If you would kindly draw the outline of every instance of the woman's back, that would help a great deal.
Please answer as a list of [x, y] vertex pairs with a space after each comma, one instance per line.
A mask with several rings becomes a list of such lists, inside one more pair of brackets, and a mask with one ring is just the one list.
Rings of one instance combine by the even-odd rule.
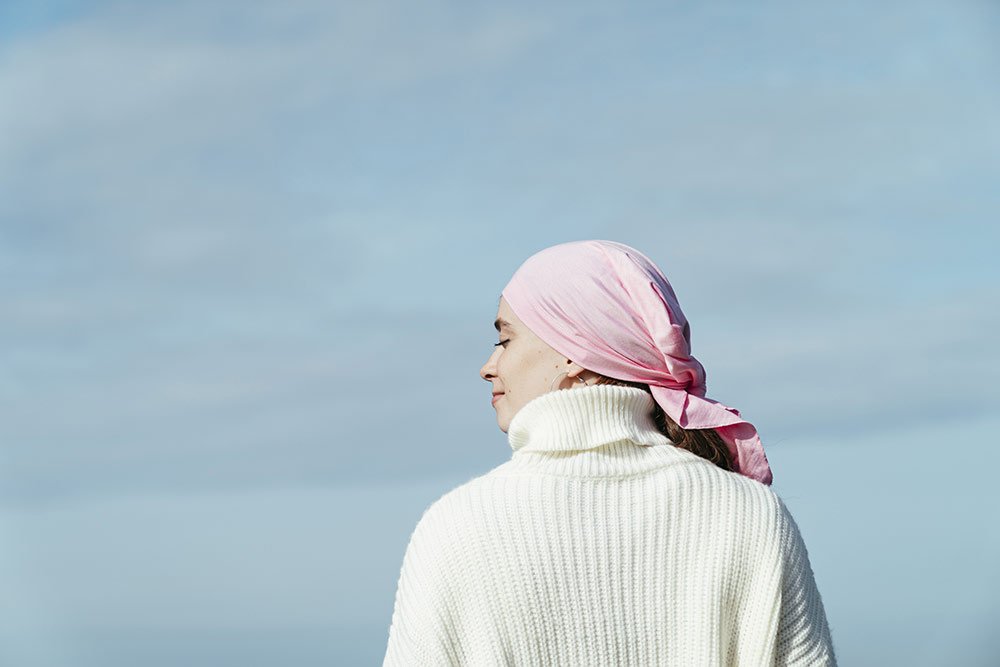
[[762, 484], [722, 469], [672, 445], [651, 422], [652, 397], [638, 388], [595, 386], [541, 395], [519, 411], [509, 426], [512, 460], [446, 494], [427, 510], [414, 532], [404, 560], [385, 665], [598, 665], [833, 664], [833, 656], [826, 621], [798, 529], [776, 495]]

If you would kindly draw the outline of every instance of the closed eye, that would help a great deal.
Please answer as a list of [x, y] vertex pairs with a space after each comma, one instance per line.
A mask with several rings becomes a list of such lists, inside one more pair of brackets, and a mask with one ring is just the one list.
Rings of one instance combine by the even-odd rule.
[[510, 339], [506, 339], [494, 344], [494, 347], [502, 346], [506, 347], [506, 344], [510, 342]]

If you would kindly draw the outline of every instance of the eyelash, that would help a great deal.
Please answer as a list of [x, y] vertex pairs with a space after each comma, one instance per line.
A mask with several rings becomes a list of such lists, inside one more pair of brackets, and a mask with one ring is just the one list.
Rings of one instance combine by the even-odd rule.
[[506, 346], [507, 343], [509, 343], [510, 339], [506, 339], [494, 344], [494, 347]]

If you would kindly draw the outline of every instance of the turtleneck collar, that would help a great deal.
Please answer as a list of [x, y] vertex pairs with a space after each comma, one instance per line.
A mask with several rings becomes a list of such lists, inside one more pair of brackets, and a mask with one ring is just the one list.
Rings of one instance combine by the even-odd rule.
[[515, 415], [508, 428], [508, 440], [515, 453], [530, 452], [562, 452], [588, 450], [626, 440], [639, 445], [656, 445], [671, 444], [670, 440], [655, 428], [651, 415], [654, 404], [651, 395], [642, 389], [610, 385], [597, 385], [549, 392], [532, 400]]

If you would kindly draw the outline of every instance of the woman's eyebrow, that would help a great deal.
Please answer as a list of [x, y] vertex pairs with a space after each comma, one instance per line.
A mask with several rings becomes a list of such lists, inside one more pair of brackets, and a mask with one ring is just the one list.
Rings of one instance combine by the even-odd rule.
[[494, 325], [498, 332], [503, 327], [508, 327], [510, 326], [509, 322], [499, 318], [498, 317], [495, 321]]

